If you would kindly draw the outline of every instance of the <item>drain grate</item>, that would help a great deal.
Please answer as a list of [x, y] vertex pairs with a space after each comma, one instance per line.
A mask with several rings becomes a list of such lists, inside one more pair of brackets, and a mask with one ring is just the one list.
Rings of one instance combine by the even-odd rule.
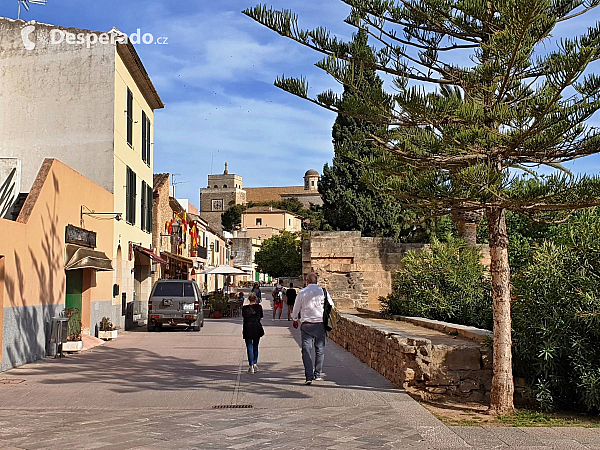
[[24, 383], [26, 381], [22, 379], [0, 379], [0, 384], [6, 384], [11, 385]]
[[235, 404], [231, 405], [218, 405], [211, 407], [214, 409], [249, 409], [253, 408], [253, 405], [249, 404]]

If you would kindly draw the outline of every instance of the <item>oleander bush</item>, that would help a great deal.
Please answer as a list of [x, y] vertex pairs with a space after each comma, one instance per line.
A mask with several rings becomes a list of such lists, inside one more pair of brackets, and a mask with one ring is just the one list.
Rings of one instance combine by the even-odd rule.
[[534, 391], [538, 401], [544, 409], [582, 409], [588, 412], [600, 412], [600, 209], [583, 211], [567, 224], [553, 229], [552, 241], [545, 242], [534, 250], [531, 262], [519, 273], [513, 277], [514, 294], [513, 301], [513, 353], [516, 374], [525, 378]]
[[409, 251], [403, 260], [403, 266], [394, 276], [392, 293], [386, 298], [381, 298], [384, 313], [394, 315], [415, 316], [489, 329], [493, 326], [491, 288], [486, 269], [481, 263], [481, 253], [478, 247], [468, 247], [463, 240], [449, 237], [445, 244], [433, 238], [428, 250], [419, 251]]

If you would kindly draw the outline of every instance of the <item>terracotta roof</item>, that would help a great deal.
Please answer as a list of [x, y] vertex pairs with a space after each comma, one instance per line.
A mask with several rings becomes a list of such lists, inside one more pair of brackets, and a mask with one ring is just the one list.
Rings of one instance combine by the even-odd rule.
[[275, 201], [281, 201], [281, 194], [294, 195], [304, 194], [305, 190], [303, 186], [289, 186], [287, 187], [272, 187], [250, 188], [245, 188], [246, 194], [246, 201], [256, 203]]
[[312, 169], [310, 169], [305, 173], [305, 177], [310, 176], [319, 176], [319, 174], [316, 170]]
[[161, 187], [164, 183], [169, 181], [169, 174], [167, 173], [161, 173], [157, 174], [153, 174], [153, 183], [154, 189]]

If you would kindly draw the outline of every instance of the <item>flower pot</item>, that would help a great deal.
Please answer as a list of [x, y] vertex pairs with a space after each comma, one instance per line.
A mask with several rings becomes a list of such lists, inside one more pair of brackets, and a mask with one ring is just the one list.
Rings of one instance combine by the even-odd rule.
[[218, 319], [222, 317], [221, 311], [216, 310], [214, 311], [213, 312], [213, 317], [214, 319]]
[[114, 331], [99, 331], [98, 334], [98, 338], [100, 339], [107, 340], [111, 340], [116, 339], [118, 335], [118, 331], [116, 330], [112, 330]]
[[83, 341], [68, 341], [62, 343], [62, 351], [65, 352], [78, 352], [82, 350], [83, 350]]

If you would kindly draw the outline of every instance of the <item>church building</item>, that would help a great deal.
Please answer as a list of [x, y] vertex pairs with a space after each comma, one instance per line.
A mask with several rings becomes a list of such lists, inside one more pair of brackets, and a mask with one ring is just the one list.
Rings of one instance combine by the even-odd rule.
[[320, 175], [316, 170], [311, 169], [305, 173], [303, 185], [296, 186], [243, 188], [243, 180], [240, 175], [230, 174], [226, 162], [224, 174], [208, 175], [208, 187], [201, 189], [200, 205], [200, 216], [209, 222], [210, 226], [220, 231], [222, 230], [221, 221], [221, 214], [233, 205], [245, 205], [249, 203], [256, 203], [275, 202], [287, 199], [296, 198], [308, 209], [311, 204], [320, 205], [324, 204], [318, 190]]

